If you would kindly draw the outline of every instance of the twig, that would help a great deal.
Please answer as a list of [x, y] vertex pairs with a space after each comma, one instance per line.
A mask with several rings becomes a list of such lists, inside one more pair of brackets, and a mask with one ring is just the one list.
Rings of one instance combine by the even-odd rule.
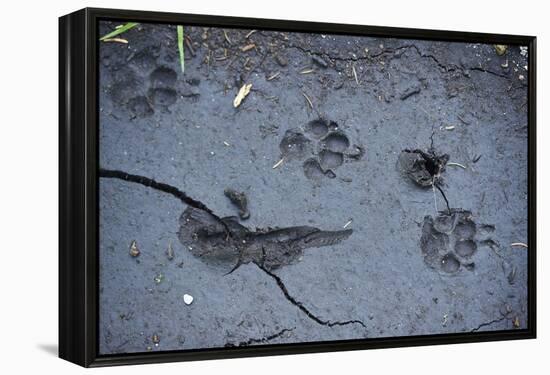
[[360, 84], [358, 78], [355, 67], [354, 63], [352, 66], [352, 72], [354, 76], [355, 80], [358, 86]]
[[467, 169], [467, 167], [461, 164], [453, 162], [450, 162], [445, 165], [450, 166], [455, 166], [459, 167], [463, 169]]
[[267, 78], [267, 79], [265, 80], [270, 81], [276, 78], [280, 75], [280, 72], [277, 72]]
[[303, 92], [302, 93], [302, 94], [306, 100], [311, 110], [312, 108], [313, 110], [313, 104], [309, 97]]
[[116, 42], [126, 44], [128, 44], [128, 40], [121, 38], [105, 38], [107, 39], [102, 39], [103, 42]]
[[282, 165], [283, 161], [284, 163], [284, 158], [282, 158], [274, 165], [273, 165], [272, 169], [275, 169], [281, 165]]
[[515, 242], [517, 243], [511, 243], [511, 245], [509, 246], [516, 247], [521, 247], [528, 248], [528, 245], [524, 243], [520, 242]]
[[229, 38], [226, 30], [223, 30], [224, 37], [227, 42], [231, 45], [232, 45], [232, 41]]

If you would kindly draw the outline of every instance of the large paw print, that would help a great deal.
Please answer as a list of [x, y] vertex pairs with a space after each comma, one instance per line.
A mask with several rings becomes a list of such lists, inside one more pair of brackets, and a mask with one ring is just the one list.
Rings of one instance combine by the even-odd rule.
[[[424, 219], [420, 244], [425, 263], [432, 268], [444, 274], [455, 274], [463, 267], [469, 270], [474, 270], [475, 264], [472, 259], [477, 251], [478, 247], [478, 236], [491, 233], [495, 228], [490, 225], [483, 225], [479, 226], [474, 222], [471, 212], [460, 209], [454, 209], [450, 212], [443, 212], [434, 218], [427, 216]], [[479, 233], [478, 227], [481, 227], [483, 233]], [[484, 239], [483, 243], [488, 240]]]
[[351, 147], [349, 138], [344, 132], [340, 130], [336, 122], [321, 118], [308, 122], [305, 128], [305, 135], [301, 130], [295, 129], [291, 129], [286, 131], [279, 145], [283, 159], [288, 160], [297, 159], [303, 161], [303, 170], [306, 177], [313, 180], [318, 180], [324, 178], [328, 178], [332, 179], [336, 177], [335, 171], [347, 160], [360, 160], [365, 153], [362, 147], [355, 145]]

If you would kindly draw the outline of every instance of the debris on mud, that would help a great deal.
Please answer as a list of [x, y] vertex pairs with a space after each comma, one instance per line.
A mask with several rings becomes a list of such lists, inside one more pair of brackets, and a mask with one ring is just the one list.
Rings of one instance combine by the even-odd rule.
[[412, 150], [406, 149], [400, 153], [398, 159], [399, 169], [408, 177], [418, 185], [422, 187], [429, 187], [438, 183], [449, 159], [449, 155], [447, 154], [438, 155], [432, 150], [427, 152], [417, 149]]
[[248, 208], [248, 201], [246, 196], [243, 192], [239, 192], [235, 190], [227, 187], [224, 191], [225, 196], [239, 209], [239, 217], [243, 220], [249, 219], [250, 215]]
[[495, 44], [494, 47], [495, 51], [497, 55], [501, 56], [505, 54], [508, 48], [508, 46], [506, 45], [501, 45]]
[[407, 88], [401, 93], [399, 97], [400, 97], [401, 100], [405, 100], [414, 95], [420, 93], [422, 88], [421, 87], [419, 83], [418, 85], [414, 85]]
[[[281, 228], [258, 228], [254, 231], [242, 225], [233, 217], [227, 217], [220, 220], [207, 212], [193, 207], [187, 207], [180, 218], [179, 240], [192, 254], [204, 262], [211, 265], [231, 268], [231, 273], [241, 265], [253, 262], [269, 270], [276, 269], [297, 262], [303, 254], [303, 249], [336, 245], [346, 239], [353, 233], [353, 229], [326, 231], [310, 226], [300, 226]], [[226, 230], [229, 229], [229, 236]]]
[[152, 337], [152, 341], [155, 346], [159, 346], [160, 340], [160, 339], [159, 335], [155, 334]]
[[140, 251], [135, 240], [134, 239], [131, 243], [129, 250], [129, 254], [133, 257], [137, 257], [140, 255]]
[[321, 57], [316, 55], [312, 55], [312, 61], [319, 66], [323, 68], [327, 68], [328, 67], [328, 63]]
[[184, 303], [187, 305], [188, 305], [192, 304], [194, 299], [193, 296], [192, 296], [188, 294], [184, 294], [183, 299]]
[[234, 109], [235, 108], [237, 108], [250, 92], [252, 85], [253, 84], [243, 84], [233, 102]]
[[161, 273], [157, 274], [154, 278], [154, 280], [156, 284], [160, 284], [164, 279], [164, 275]]
[[170, 260], [170, 261], [174, 259], [174, 251], [171, 243], [169, 243], [167, 248], [166, 253], [168, 260]]
[[282, 67], [286, 67], [288, 64], [288, 60], [283, 56], [279, 53], [274, 56], [276, 62]]

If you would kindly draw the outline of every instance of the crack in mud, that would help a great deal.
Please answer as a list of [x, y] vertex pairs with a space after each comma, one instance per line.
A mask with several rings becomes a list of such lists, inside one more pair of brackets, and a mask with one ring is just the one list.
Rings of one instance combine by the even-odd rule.
[[242, 341], [236, 344], [232, 343], [231, 342], [226, 344], [225, 347], [232, 347], [249, 346], [254, 344], [265, 343], [273, 340], [282, 336], [286, 333], [294, 331], [295, 327], [289, 329], [287, 328], [283, 329], [278, 332], [268, 336], [265, 336], [261, 338], [252, 338], [248, 340], [244, 341]]
[[207, 212], [220, 220], [222, 220], [214, 214], [205, 204], [190, 197], [186, 193], [171, 185], [164, 183], [158, 182], [155, 180], [144, 176], [131, 174], [118, 170], [111, 170], [100, 168], [99, 171], [99, 177], [106, 178], [113, 178], [136, 183], [167, 193], [177, 198], [185, 204]]
[[471, 333], [475, 332], [484, 327], [489, 326], [496, 323], [503, 321], [508, 318], [508, 316], [504, 316], [500, 318], [499, 318], [486, 322], [484, 322], [480, 324], [475, 328], [470, 331]]
[[282, 292], [285, 297], [289, 302], [297, 307], [309, 318], [319, 324], [324, 325], [329, 327], [338, 326], [343, 326], [351, 324], [359, 324], [365, 328], [367, 328], [363, 322], [359, 320], [337, 321], [324, 320], [320, 318], [314, 314], [308, 309], [304, 306], [302, 302], [296, 300], [289, 292], [281, 278], [267, 269], [261, 265], [257, 264], [258, 268], [275, 280], [277, 285]]
[[[290, 44], [288, 41], [281, 37], [272, 35], [271, 37], [278, 40], [283, 44], [285, 48], [293, 48], [311, 56], [324, 57], [334, 61], [348, 62], [365, 61], [369, 61], [384, 55], [390, 55], [402, 50], [408, 50], [412, 49], [417, 53], [419, 57], [432, 60], [438, 67], [446, 72], [460, 71], [464, 76], [468, 77], [467, 70], [483, 72], [505, 79], [511, 78], [503, 74], [479, 67], [469, 67], [461, 68], [456, 65], [447, 65], [439, 61], [438, 58], [431, 54], [426, 54], [421, 51], [419, 47], [414, 44], [408, 44], [393, 48], [387, 48], [377, 53], [365, 56], [345, 57], [324, 52], [317, 52], [307, 48], [294, 44]], [[263, 36], [268, 36], [262, 33]]]

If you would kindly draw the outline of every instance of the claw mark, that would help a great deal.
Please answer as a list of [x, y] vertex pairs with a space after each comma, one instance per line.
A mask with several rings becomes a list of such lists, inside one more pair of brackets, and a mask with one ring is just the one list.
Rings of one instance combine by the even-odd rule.
[[508, 316], [504, 316], [500, 318], [499, 318], [486, 322], [480, 324], [475, 328], [470, 331], [471, 333], [475, 332], [484, 327], [489, 326], [493, 324], [498, 323], [508, 318], [506, 317]]

